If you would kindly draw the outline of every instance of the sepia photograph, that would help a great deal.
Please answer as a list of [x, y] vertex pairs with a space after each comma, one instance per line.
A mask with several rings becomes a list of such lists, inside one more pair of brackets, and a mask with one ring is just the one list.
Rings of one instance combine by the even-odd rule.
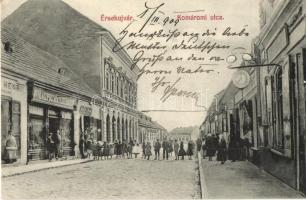
[[254, 199], [306, 199], [306, 0], [84, 0], [0, 0], [1, 10], [1, 162], [1, 185], [0, 200], [34, 199]]

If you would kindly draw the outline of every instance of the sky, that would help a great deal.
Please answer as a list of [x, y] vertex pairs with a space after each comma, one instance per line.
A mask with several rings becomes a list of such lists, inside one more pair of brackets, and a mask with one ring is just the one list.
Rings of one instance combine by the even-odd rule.
[[[259, 32], [259, 0], [191, 0], [178, 0], [174, 1], [168, 0], [147, 0], [147, 4], [152, 7], [165, 3], [160, 9], [161, 20], [168, 16], [175, 19], [178, 14], [185, 15], [215, 15], [222, 16], [223, 20], [216, 21], [206, 20], [180, 21], [175, 28], [182, 32], [187, 31], [188, 33], [197, 32], [204, 32], [208, 29], [213, 30], [217, 30], [217, 35], [213, 37], [202, 38], [206, 40], [216, 41], [217, 43], [229, 45], [229, 49], [218, 51], [213, 51], [209, 54], [202, 52], [192, 50], [178, 51], [168, 51], [169, 55], [179, 57], [186, 57], [194, 53], [196, 56], [205, 58], [216, 55], [225, 58], [233, 53], [233, 48], [238, 47], [244, 47], [246, 52], [251, 52], [251, 40], [256, 37]], [[215, 71], [211, 73], [201, 73], [190, 75], [182, 75], [175, 73], [166, 76], [166, 80], [173, 84], [178, 78], [182, 79], [175, 85], [178, 89], [195, 92], [199, 94], [199, 99], [197, 104], [203, 107], [195, 106], [195, 100], [192, 98], [172, 96], [164, 102], [159, 99], [162, 97], [166, 87], [159, 87], [153, 94], [152, 89], [152, 84], [157, 76], [155, 75], [143, 75], [138, 81], [138, 110], [142, 111], [151, 110], [162, 110], [191, 111], [189, 112], [168, 112], [154, 111], [146, 112], [153, 120], [157, 121], [169, 131], [176, 127], [200, 125], [203, 121], [206, 115], [206, 109], [214, 99], [214, 95], [226, 88], [232, 77], [233, 70], [227, 69], [228, 64], [224, 61], [220, 61], [217, 66], [209, 65], [204, 67], [207, 69], [214, 69]], [[120, 15], [129, 15], [135, 18], [145, 10], [145, 1], [139, 0], [92, 0], [88, 1], [84, 0], [62, 0], [81, 13], [110, 31], [117, 38], [121, 37], [120, 32], [131, 22], [105, 21], [101, 21], [101, 15], [107, 16]], [[171, 62], [162, 61], [157, 63], [154, 69], [158, 70], [165, 69], [175, 71], [176, 67], [181, 66], [188, 68], [196, 69], [202, 61], [195, 62], [184, 60], [183, 61]], [[10, 14], [27, 0], [1, 0], [1, 20]], [[221, 34], [227, 27], [231, 27], [231, 31], [240, 31], [244, 26], [249, 34], [247, 37], [226, 37]], [[162, 28], [167, 31], [174, 28], [170, 25], [163, 26], [158, 24], [146, 27], [144, 31], [148, 32]], [[169, 40], [166, 44], [168, 49], [175, 44], [180, 43], [182, 39], [180, 37]], [[135, 31], [144, 23], [140, 20], [132, 24], [129, 28], [130, 31]], [[145, 52], [144, 56], [148, 57], [159, 54], [161, 51], [150, 50]], [[139, 51], [132, 50], [126, 50], [132, 59]], [[151, 41], [140, 39], [134, 41], [147, 44]], [[124, 43], [130, 42], [132, 38], [124, 38]], [[163, 39], [155, 39], [154, 42], [159, 42], [163, 43]], [[140, 62], [138, 67], [141, 68], [146, 64]]]

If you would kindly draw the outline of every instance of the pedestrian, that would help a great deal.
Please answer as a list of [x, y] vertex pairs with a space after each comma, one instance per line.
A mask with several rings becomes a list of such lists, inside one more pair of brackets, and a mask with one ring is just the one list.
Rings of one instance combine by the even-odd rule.
[[86, 157], [85, 154], [85, 148], [86, 144], [85, 146], [84, 132], [81, 132], [79, 143], [79, 148], [81, 156], [81, 159], [84, 159]]
[[93, 146], [92, 148], [93, 141], [90, 139], [88, 139], [86, 143], [87, 149], [87, 156], [90, 160], [92, 153], [93, 155]]
[[168, 145], [169, 151], [169, 156], [172, 157], [173, 147], [173, 142], [171, 139], [168, 144], [170, 145]]
[[153, 160], [157, 160], [158, 159], [159, 161], [160, 157], [160, 151], [161, 145], [159, 141], [159, 140], [158, 138], [154, 145], [155, 159]]
[[107, 160], [109, 156], [109, 152], [108, 145], [106, 141], [104, 141], [103, 146], [103, 156], [105, 160]]
[[184, 155], [185, 157], [186, 153], [184, 149], [184, 145], [183, 141], [181, 141], [180, 146], [178, 157], [178, 159], [180, 155], [182, 158], [183, 161], [184, 159]]
[[51, 161], [54, 156], [55, 149], [55, 145], [54, 141], [52, 137], [53, 133], [49, 133], [47, 138], [46, 145], [48, 153], [48, 160]]
[[218, 152], [219, 162], [220, 160], [222, 165], [223, 164], [226, 162], [226, 151], [227, 153], [226, 146], [226, 142], [224, 137], [222, 134], [221, 139], [218, 146]]
[[142, 144], [142, 158], [145, 159], [146, 157], [145, 151], [146, 145], [144, 141]]
[[191, 140], [189, 140], [187, 150], [187, 154], [189, 158], [189, 160], [191, 160], [193, 155], [193, 144]]
[[103, 153], [103, 145], [102, 141], [98, 141], [97, 144], [97, 148], [98, 160], [101, 158], [102, 161]]
[[118, 155], [117, 153], [118, 158], [122, 158], [122, 151], [123, 145], [120, 140], [118, 143], [118, 153], [117, 151]]
[[179, 145], [177, 141], [177, 139], [175, 139], [174, 144], [174, 150], [175, 156], [175, 160], [178, 160], [180, 158], [178, 157], [179, 151]]
[[4, 160], [8, 163], [12, 163], [17, 161], [17, 150], [18, 148], [16, 140], [14, 136], [13, 135], [11, 130], [9, 130], [8, 133], [7, 137], [5, 141], [5, 145]]
[[207, 151], [206, 144], [206, 140], [204, 137], [202, 140], [202, 149], [203, 159], [207, 158], [206, 157], [206, 149]]
[[163, 154], [163, 160], [166, 158], [168, 160], [169, 149], [169, 145], [167, 140], [166, 139], [162, 142]]
[[119, 157], [117, 156], [118, 154], [118, 142], [116, 139], [114, 142], [114, 154], [116, 159]]
[[113, 143], [109, 143], [108, 145], [109, 151], [109, 156], [111, 160], [114, 154], [114, 144]]
[[205, 145], [206, 143], [207, 153], [208, 158], [209, 156], [209, 161], [212, 161], [212, 158], [215, 154], [215, 141], [211, 134], [208, 134], [206, 140]]
[[95, 141], [94, 139], [91, 145], [92, 152], [93, 158], [94, 160], [98, 160], [98, 147], [96, 139]]
[[135, 160], [137, 158], [138, 154], [142, 153], [141, 152], [141, 149], [138, 143], [133, 147], [133, 153], [135, 156]]
[[122, 145], [122, 156], [124, 159], [126, 154], [128, 158], [128, 145], [126, 140], [123, 140]]
[[57, 161], [60, 156], [61, 158], [61, 137], [60, 132], [61, 131], [57, 130], [56, 134], [55, 134], [53, 139], [55, 143], [55, 155]]
[[150, 156], [152, 155], [151, 149], [152, 149], [150, 142], [147, 142], [147, 144], [145, 148], [145, 154], [147, 158], [147, 160], [150, 160]]
[[197, 152], [200, 152], [202, 147], [202, 141], [200, 137], [198, 139], [197, 137], [196, 144], [197, 148]]
[[128, 159], [132, 159], [132, 150], [134, 145], [132, 140], [131, 139], [127, 146], [127, 151], [128, 153], [127, 152]]

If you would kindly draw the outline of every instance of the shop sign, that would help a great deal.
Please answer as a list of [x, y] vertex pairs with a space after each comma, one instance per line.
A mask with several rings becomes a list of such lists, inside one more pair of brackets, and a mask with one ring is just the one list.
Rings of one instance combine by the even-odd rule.
[[248, 73], [249, 72], [247, 72], [243, 70], [239, 70], [237, 71], [233, 74], [233, 78], [232, 79], [233, 83], [237, 88], [242, 89], [248, 86], [250, 81], [250, 77]]
[[92, 112], [92, 108], [91, 107], [83, 106], [84, 105], [80, 106], [79, 113], [83, 115], [90, 116], [91, 116]]
[[16, 92], [23, 92], [25, 87], [25, 85], [23, 84], [18, 83], [18, 81], [1, 77], [1, 90], [2, 94], [7, 95], [11, 95]]
[[73, 109], [73, 105], [75, 105], [75, 99], [72, 98], [67, 96], [60, 95], [38, 88], [34, 88], [33, 95], [33, 101], [50, 104], [57, 106], [62, 107]]

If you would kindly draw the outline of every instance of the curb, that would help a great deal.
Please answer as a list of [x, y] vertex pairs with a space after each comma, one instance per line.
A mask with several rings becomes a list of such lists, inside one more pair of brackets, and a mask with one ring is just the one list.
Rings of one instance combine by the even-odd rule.
[[5, 178], [15, 176], [16, 176], [29, 173], [41, 171], [46, 170], [57, 168], [68, 166], [74, 165], [81, 164], [94, 161], [95, 160], [86, 160], [82, 161], [74, 163], [69, 163], [61, 165], [55, 166], [51, 166], [39, 169], [36, 169], [22, 172], [18, 172], [6, 175], [3, 175], [0, 177]]
[[200, 179], [201, 193], [202, 199], [208, 199], [208, 195], [209, 197], [208, 192], [206, 182], [204, 178], [204, 173], [202, 163], [201, 161], [202, 159], [200, 152], [198, 152], [198, 159], [199, 165]]

